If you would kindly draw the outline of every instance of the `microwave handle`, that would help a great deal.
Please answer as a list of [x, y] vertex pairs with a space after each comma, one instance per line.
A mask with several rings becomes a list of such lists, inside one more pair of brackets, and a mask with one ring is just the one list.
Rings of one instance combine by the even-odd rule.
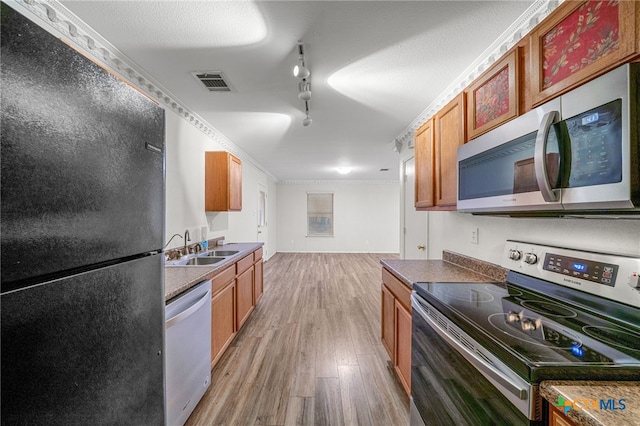
[[550, 111], [544, 115], [538, 130], [535, 143], [534, 164], [536, 178], [539, 189], [543, 197], [546, 202], [553, 202], [558, 201], [558, 192], [550, 187], [546, 163], [547, 139], [551, 126], [560, 119], [558, 111]]

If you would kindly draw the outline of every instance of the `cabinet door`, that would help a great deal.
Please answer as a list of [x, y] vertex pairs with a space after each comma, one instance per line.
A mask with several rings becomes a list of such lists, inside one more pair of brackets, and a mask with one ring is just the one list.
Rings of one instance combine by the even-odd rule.
[[429, 119], [416, 133], [414, 142], [415, 160], [415, 207], [420, 208], [431, 207], [435, 205], [434, 198], [434, 132], [433, 119]]
[[229, 210], [236, 211], [242, 211], [242, 165], [240, 160], [233, 155], [229, 155], [229, 192], [230, 190], [229, 199]]
[[237, 328], [239, 330], [246, 320], [253, 309], [253, 283], [254, 269], [252, 266], [236, 278], [236, 292], [237, 296], [236, 305], [236, 310]]
[[440, 111], [435, 115], [435, 129], [436, 137], [435, 141], [436, 203], [437, 206], [455, 206], [457, 201], [457, 148], [465, 143], [465, 100], [464, 93], [461, 93], [448, 104]]
[[540, 24], [531, 32], [530, 91], [534, 107], [620, 65], [631, 60], [640, 54], [640, 39], [638, 35], [640, 23], [640, 3], [636, 1], [570, 1], [562, 3]]
[[560, 411], [549, 403], [548, 407], [549, 413], [549, 426], [575, 426], [575, 423]]
[[382, 342], [392, 361], [394, 361], [395, 333], [395, 299], [393, 295], [386, 286], [382, 283], [382, 296], [381, 300], [382, 308], [382, 331], [381, 329], [382, 337]]
[[236, 330], [235, 323], [235, 285], [232, 281], [226, 288], [215, 295], [212, 299], [212, 316], [211, 339], [211, 367], [213, 367], [233, 338]]
[[254, 304], [255, 306], [263, 293], [263, 259], [259, 259], [254, 266]]
[[396, 335], [395, 352], [395, 360], [394, 365], [407, 394], [410, 395], [411, 391], [411, 340], [412, 324], [411, 313], [396, 300], [395, 303], [395, 319], [396, 323], [395, 330]]

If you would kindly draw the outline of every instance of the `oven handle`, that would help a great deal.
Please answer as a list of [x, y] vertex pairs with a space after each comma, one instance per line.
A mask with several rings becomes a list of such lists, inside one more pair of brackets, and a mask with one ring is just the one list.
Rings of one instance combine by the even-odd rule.
[[483, 372], [499, 383], [521, 400], [527, 399], [527, 390], [514, 383], [506, 376], [501, 372], [495, 369], [464, 346], [453, 338], [449, 336], [448, 332], [444, 330], [432, 319], [431, 319], [418, 300], [412, 294], [412, 306], [431, 326], [439, 335], [459, 352], [468, 354], [466, 359], [477, 369]]

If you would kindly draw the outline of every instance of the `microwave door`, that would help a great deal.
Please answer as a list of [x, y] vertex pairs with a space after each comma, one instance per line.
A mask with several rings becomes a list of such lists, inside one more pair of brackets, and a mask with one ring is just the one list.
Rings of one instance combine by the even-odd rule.
[[[556, 99], [537, 108], [469, 142], [458, 149], [458, 211], [477, 213], [514, 213], [530, 211], [560, 211], [562, 207], [559, 200], [549, 202], [545, 200], [539, 187], [536, 171], [536, 143], [543, 118], [551, 111], [560, 111], [560, 101]], [[547, 131], [549, 140], [544, 142], [542, 158], [546, 158], [546, 173], [554, 178], [549, 180], [549, 186], [554, 190], [560, 162], [560, 156], [555, 127], [551, 126]]]

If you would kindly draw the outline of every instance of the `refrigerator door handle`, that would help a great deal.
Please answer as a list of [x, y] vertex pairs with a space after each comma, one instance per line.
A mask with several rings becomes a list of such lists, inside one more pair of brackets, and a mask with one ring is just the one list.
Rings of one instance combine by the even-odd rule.
[[197, 302], [188, 308], [172, 317], [166, 320], [165, 327], [169, 328], [187, 318], [202, 307], [206, 303], [211, 300], [210, 299], [211, 290], [208, 290]]

